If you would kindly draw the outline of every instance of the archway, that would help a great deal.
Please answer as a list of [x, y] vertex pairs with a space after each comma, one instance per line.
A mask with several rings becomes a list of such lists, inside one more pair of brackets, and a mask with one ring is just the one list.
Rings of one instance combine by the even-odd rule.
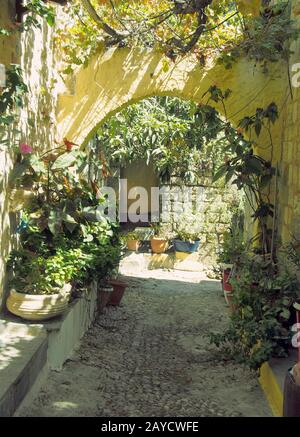
[[[105, 183], [116, 190], [119, 203], [118, 211], [123, 231], [134, 230], [141, 227], [148, 228], [147, 234], [154, 230], [161, 235], [167, 236], [170, 244], [176, 235], [192, 240], [197, 235], [201, 241], [201, 251], [197, 254], [208, 264], [213, 265], [224, 233], [232, 226], [232, 218], [240, 207], [240, 198], [237, 190], [230, 186], [212, 182], [213, 175], [224, 162], [224, 149], [227, 143], [218, 132], [218, 128], [227, 124], [212, 107], [205, 122], [201, 120], [205, 110], [205, 103], [200, 107], [195, 103], [176, 98], [162, 97], [151, 97], [124, 109], [106, 121], [100, 128], [94, 142], [87, 147], [94, 156], [100, 157], [101, 167], [104, 162], [104, 175], [110, 167], [110, 176]], [[214, 122], [213, 113], [218, 121], [215, 132], [209, 132]], [[228, 156], [235, 156], [227, 151]], [[206, 94], [204, 101], [209, 100]], [[149, 251], [149, 245], [144, 247]]]
[[[286, 66], [279, 63], [271, 66], [269, 73], [265, 74], [246, 60], [241, 60], [228, 70], [214, 59], [206, 68], [200, 66], [198, 61], [192, 56], [174, 62], [167, 60], [159, 52], [122, 48], [115, 48], [94, 57], [86, 68], [80, 68], [76, 74], [71, 80], [72, 84], [66, 92], [60, 96], [58, 104], [58, 135], [69, 139], [81, 145], [91, 138], [99, 126], [104, 120], [124, 107], [132, 103], [154, 95], [168, 95], [198, 102], [202, 101], [203, 95], [212, 84], [224, 89], [228, 88], [233, 91], [229, 101], [230, 111], [228, 117], [233, 123], [268, 102], [275, 101], [280, 109], [288, 90], [288, 81], [286, 73]], [[222, 114], [222, 107], [217, 108]]]

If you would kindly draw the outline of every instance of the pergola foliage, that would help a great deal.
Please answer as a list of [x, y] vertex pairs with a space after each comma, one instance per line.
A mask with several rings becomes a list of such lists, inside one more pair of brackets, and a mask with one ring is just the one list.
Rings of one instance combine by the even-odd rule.
[[[282, 1], [273, 6], [269, 0], [262, 0], [260, 14], [256, 16], [250, 10], [239, 7], [239, 2], [226, 0], [71, 0], [65, 10], [71, 20], [69, 26], [64, 26], [58, 32], [57, 41], [66, 55], [66, 73], [71, 72], [76, 65], [87, 64], [91, 56], [104, 47], [119, 46], [117, 47], [140, 46], [161, 50], [166, 56], [174, 60], [179, 56], [193, 54], [204, 67], [210, 58], [220, 58], [228, 67], [239, 57], [245, 55], [257, 62], [262, 64], [282, 58], [286, 59], [290, 53], [286, 43], [288, 39], [296, 37], [298, 33], [289, 17], [289, 1]], [[256, 5], [257, 1], [251, 3]]]

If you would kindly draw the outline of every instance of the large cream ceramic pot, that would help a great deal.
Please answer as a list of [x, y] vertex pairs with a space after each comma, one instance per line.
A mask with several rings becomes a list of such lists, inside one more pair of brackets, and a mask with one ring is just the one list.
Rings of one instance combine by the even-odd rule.
[[40, 295], [36, 294], [27, 294], [19, 293], [14, 290], [11, 290], [6, 303], [8, 310], [15, 315], [27, 320], [38, 321], [50, 319], [62, 314], [67, 309], [70, 297], [70, 292], [65, 288], [60, 293], [54, 294], [44, 294]]

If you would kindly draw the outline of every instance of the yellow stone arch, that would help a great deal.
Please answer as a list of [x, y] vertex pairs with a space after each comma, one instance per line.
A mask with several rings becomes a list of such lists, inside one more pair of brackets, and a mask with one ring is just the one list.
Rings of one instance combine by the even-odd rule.
[[[79, 69], [73, 79], [74, 83], [72, 93], [61, 95], [58, 104], [58, 133], [60, 138], [65, 137], [81, 145], [91, 138], [101, 123], [108, 117], [134, 102], [156, 95], [169, 95], [199, 102], [203, 101], [203, 94], [214, 84], [223, 89], [230, 88], [233, 92], [227, 104], [229, 109], [228, 118], [234, 123], [246, 114], [251, 114], [257, 107], [264, 106], [272, 101], [276, 102], [280, 108], [288, 92], [287, 73], [286, 66], [279, 63], [274, 65], [268, 74], [263, 73], [259, 67], [255, 67], [246, 60], [241, 60], [231, 69], [227, 69], [221, 64], [211, 61], [210, 66], [202, 67], [193, 55], [173, 62], [158, 52], [124, 48], [113, 48], [93, 58], [87, 67]], [[219, 106], [218, 110], [222, 113], [224, 109]]]

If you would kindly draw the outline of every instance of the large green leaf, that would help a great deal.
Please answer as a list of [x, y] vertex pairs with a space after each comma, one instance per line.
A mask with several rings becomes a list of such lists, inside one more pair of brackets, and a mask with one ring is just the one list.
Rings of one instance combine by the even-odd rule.
[[261, 175], [263, 171], [262, 162], [261, 164], [260, 160], [253, 156], [252, 156], [245, 161], [245, 165], [247, 169], [254, 173], [258, 175]]
[[225, 176], [226, 173], [228, 169], [228, 166], [225, 164], [221, 166], [215, 174], [213, 178], [213, 182], [214, 182], [218, 181], [221, 177]]
[[45, 173], [46, 171], [46, 167], [44, 163], [40, 158], [33, 154], [33, 155], [30, 156], [30, 162], [31, 166], [36, 173]]
[[54, 234], [54, 235], [58, 233], [62, 230], [62, 216], [61, 211], [53, 210], [51, 210], [49, 215], [48, 222], [48, 226], [52, 234]]
[[77, 224], [76, 220], [69, 214], [63, 212], [61, 216], [63, 221], [68, 223]]
[[52, 170], [56, 170], [63, 169], [67, 168], [71, 166], [75, 163], [76, 159], [76, 153], [70, 152], [62, 154], [58, 157], [52, 166]]

